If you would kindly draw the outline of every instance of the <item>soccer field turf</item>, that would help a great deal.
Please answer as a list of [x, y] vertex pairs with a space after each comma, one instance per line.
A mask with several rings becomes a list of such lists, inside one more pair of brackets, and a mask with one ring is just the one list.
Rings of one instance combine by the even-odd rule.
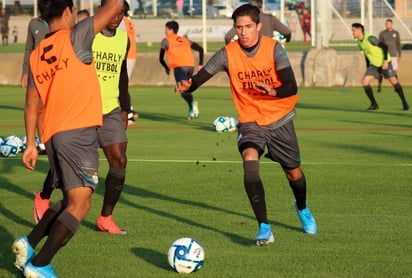
[[[124, 191], [114, 212], [114, 216], [119, 225], [128, 231], [127, 235], [110, 235], [95, 231], [95, 222], [101, 208], [107, 164], [102, 154], [99, 174], [100, 185], [93, 197], [93, 207], [76, 235], [55, 257], [52, 262], [59, 277], [177, 277], [167, 264], [167, 252], [170, 244], [179, 237], [193, 237], [201, 243], [205, 250], [205, 263], [195, 277], [412, 277], [412, 186], [412, 111], [402, 111], [401, 102], [392, 88], [386, 87], [376, 97], [381, 109], [367, 112], [368, 102], [362, 88], [300, 88], [295, 123], [302, 156], [302, 166], [308, 181], [308, 203], [318, 223], [318, 235], [307, 235], [302, 232], [299, 220], [293, 207], [293, 196], [282, 171], [278, 165], [262, 157], [261, 175], [265, 188], [269, 220], [275, 237], [275, 245], [256, 247], [253, 240], [258, 228], [244, 190], [242, 166], [236, 143], [236, 133], [216, 133], [211, 126], [214, 119], [219, 116], [236, 115], [228, 88], [201, 87], [195, 94], [200, 106], [200, 119], [186, 120], [187, 108], [182, 99], [174, 94], [172, 87], [131, 87], [132, 103], [139, 116], [136, 125], [129, 128], [128, 161], [126, 183]], [[14, 255], [9, 248], [15, 239], [30, 232], [34, 224], [32, 212], [34, 193], [40, 189], [48, 168], [46, 156], [41, 156], [35, 172], [25, 171], [19, 154], [14, 158], [0, 158], [0, 277], [22, 277], [14, 267]], [[23, 110], [25, 95], [20, 87], [0, 86], [0, 136], [4, 138], [10, 135], [24, 136]], [[404, 88], [407, 99], [412, 103], [411, 88]], [[57, 190], [52, 197], [54, 202], [62, 196]]]

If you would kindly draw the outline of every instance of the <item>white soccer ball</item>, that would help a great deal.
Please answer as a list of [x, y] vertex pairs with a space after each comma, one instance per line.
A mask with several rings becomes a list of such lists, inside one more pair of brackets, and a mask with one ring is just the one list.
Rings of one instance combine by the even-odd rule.
[[23, 142], [22, 141], [18, 136], [12, 135], [4, 139], [2, 143], [1, 141], [0, 147], [0, 150], [3, 156], [8, 157], [13, 157], [17, 155], [21, 150], [23, 146]]
[[216, 118], [213, 123], [213, 126], [218, 133], [236, 131], [237, 129], [238, 122], [237, 119], [232, 116], [221, 116], [217, 118]]
[[236, 118], [232, 116], [229, 116], [227, 117], [229, 122], [229, 127], [228, 131], [230, 132], [238, 130], [237, 129], [237, 127], [239, 123], [237, 119]]
[[169, 264], [176, 272], [185, 274], [195, 272], [200, 269], [204, 262], [205, 253], [203, 248], [199, 242], [191, 238], [185, 237], [186, 238], [181, 238], [172, 243], [168, 251], [168, 260]]
[[[22, 143], [23, 143], [21, 151], [24, 151], [26, 149], [27, 145], [27, 138], [25, 135], [22, 139]], [[36, 147], [39, 147], [40, 141], [38, 136], [36, 136], [35, 139]]]

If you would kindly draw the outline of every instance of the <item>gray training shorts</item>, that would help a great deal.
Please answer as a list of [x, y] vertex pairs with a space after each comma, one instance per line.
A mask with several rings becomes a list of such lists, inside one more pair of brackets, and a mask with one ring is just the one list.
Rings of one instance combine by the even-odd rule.
[[294, 110], [278, 121], [266, 126], [260, 126], [255, 123], [241, 123], [238, 132], [238, 147], [240, 154], [247, 148], [255, 148], [261, 157], [267, 147], [270, 159], [281, 164], [282, 167], [289, 169], [294, 169], [300, 166], [300, 153], [297, 139], [294, 128], [293, 119], [295, 115], [295, 111]]
[[53, 182], [54, 185], [57, 185], [57, 180], [61, 179], [61, 183], [64, 187], [63, 190], [68, 190], [74, 188], [84, 186], [88, 186], [95, 190], [98, 184], [98, 165], [99, 161], [97, 133], [97, 127], [91, 127], [59, 132], [52, 136], [50, 140], [47, 141], [46, 146]]
[[376, 79], [380, 77], [381, 73], [385, 78], [386, 79], [388, 79], [395, 76], [394, 72], [393, 71], [392, 62], [388, 62], [388, 69], [384, 70], [381, 68], [370, 65], [368, 66], [366, 71], [365, 76], [372, 76], [376, 78]]
[[97, 133], [98, 131], [98, 138], [99, 144], [101, 148], [111, 145], [121, 143], [127, 142], [127, 138], [126, 133], [122, 119], [121, 110], [117, 108], [107, 114], [103, 115], [103, 123], [102, 127], [98, 128]]

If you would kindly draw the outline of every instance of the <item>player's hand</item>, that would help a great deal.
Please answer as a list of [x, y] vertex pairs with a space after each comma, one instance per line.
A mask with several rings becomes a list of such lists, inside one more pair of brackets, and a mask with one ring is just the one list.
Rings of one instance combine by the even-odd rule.
[[28, 80], [28, 76], [27, 74], [23, 74], [21, 78], [21, 84], [22, 88], [26, 88], [27, 86]]
[[204, 67], [202, 65], [198, 65], [197, 72], [198, 72]]
[[389, 69], [388, 68], [388, 61], [384, 61], [383, 66], [382, 64], [382, 69], [385, 70]]
[[170, 75], [170, 69], [168, 68], [166, 69], [165, 70], [166, 74], [169, 75]]
[[36, 147], [34, 146], [27, 146], [23, 154], [23, 158], [22, 158], [25, 168], [31, 171], [32, 171], [35, 169], [36, 163], [38, 156], [38, 151]]
[[192, 79], [188, 79], [190, 80], [183, 80], [178, 82], [175, 87], [175, 92], [178, 93], [182, 93], [188, 90], [192, 84]]
[[272, 87], [267, 84], [263, 82], [257, 81], [253, 82], [255, 83], [256, 88], [262, 92], [263, 94], [272, 96], [276, 96], [276, 90], [272, 88]]

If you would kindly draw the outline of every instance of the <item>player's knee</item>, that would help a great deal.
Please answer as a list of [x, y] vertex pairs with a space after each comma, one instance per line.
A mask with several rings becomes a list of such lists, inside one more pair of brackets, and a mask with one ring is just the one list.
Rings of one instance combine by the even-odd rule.
[[302, 171], [300, 167], [299, 167], [292, 169], [288, 169], [284, 168], [284, 171], [288, 180], [291, 181], [296, 181], [300, 179], [303, 175]]
[[372, 91], [372, 87], [368, 84], [367, 85], [363, 85], [364, 91], [367, 92]]
[[394, 90], [397, 92], [401, 90], [402, 89], [400, 84], [398, 83], [400, 82], [395, 82], [397, 83], [393, 84]]

